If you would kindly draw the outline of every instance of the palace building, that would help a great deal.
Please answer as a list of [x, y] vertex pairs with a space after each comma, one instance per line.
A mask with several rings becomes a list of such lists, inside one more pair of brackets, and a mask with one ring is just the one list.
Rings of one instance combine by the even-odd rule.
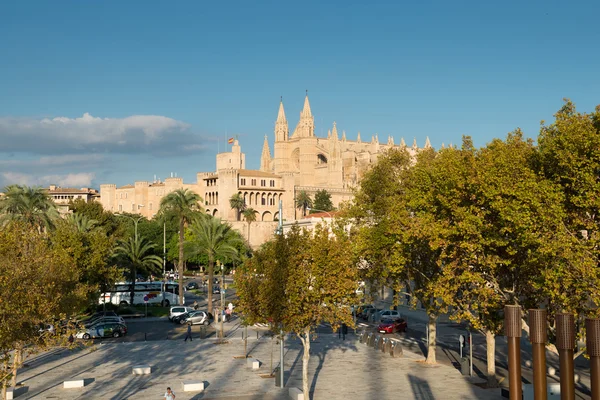
[[[216, 154], [216, 170], [212, 172], [198, 172], [195, 183], [184, 183], [181, 177], [172, 176], [161, 182], [138, 181], [133, 184], [117, 188], [115, 184], [101, 184], [100, 189], [100, 201], [105, 209], [115, 212], [139, 213], [150, 219], [158, 212], [161, 199], [171, 191], [186, 188], [198, 193], [203, 199], [206, 212], [229, 222], [247, 237], [247, 222], [237, 220], [237, 213], [229, 206], [229, 199], [236, 193], [242, 194], [247, 206], [258, 210], [257, 221], [252, 223], [251, 244], [256, 247], [271, 237], [280, 218], [287, 222], [296, 220], [302, 212], [295, 207], [296, 194], [304, 190], [312, 197], [319, 190], [327, 190], [335, 207], [353, 197], [352, 190], [381, 153], [391, 148], [405, 148], [414, 157], [419, 150], [415, 140], [411, 147], [407, 147], [403, 138], [397, 146], [390, 135], [385, 143], [380, 143], [377, 135], [373, 135], [370, 140], [363, 142], [359, 131], [356, 140], [348, 140], [344, 130], [340, 136], [335, 121], [326, 138], [316, 137], [314, 118], [311, 111], [308, 95], [306, 96], [298, 123], [291, 136], [283, 105], [280, 101], [274, 132], [273, 153], [266, 135], [264, 139], [259, 171], [246, 169], [246, 160], [238, 140], [234, 140], [231, 151]], [[282, 216], [279, 215], [279, 201], [282, 202]], [[430, 142], [426, 139], [425, 148], [431, 147]]]

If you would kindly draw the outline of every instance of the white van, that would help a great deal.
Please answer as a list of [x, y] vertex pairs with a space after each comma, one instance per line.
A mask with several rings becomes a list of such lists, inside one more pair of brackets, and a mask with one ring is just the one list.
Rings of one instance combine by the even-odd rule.
[[172, 321], [174, 317], [179, 316], [179, 315], [195, 310], [191, 307], [183, 306], [174, 306], [170, 308], [169, 315], [169, 321]]

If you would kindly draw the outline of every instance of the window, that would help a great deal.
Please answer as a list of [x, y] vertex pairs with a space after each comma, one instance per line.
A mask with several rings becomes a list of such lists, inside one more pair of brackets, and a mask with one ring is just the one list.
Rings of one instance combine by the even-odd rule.
[[127, 199], [128, 194], [126, 192], [125, 195], [125, 199]]
[[132, 211], [135, 211], [135, 204], [132, 204]]
[[153, 208], [153, 203], [149, 203], [149, 210], [151, 211]]
[[256, 186], [256, 179], [252, 179], [251, 181], [251, 185], [254, 186]]
[[262, 206], [266, 205], [266, 202], [264, 196], [262, 199], [261, 197], [261, 205], [264, 205]]
[[266, 180], [261, 180], [261, 185], [262, 187], [266, 186]]
[[241, 185], [244, 186], [246, 185], [246, 180], [247, 179], [243, 178], [241, 180]]
[[122, 211], [122, 206], [123, 205], [119, 204], [119, 211]]

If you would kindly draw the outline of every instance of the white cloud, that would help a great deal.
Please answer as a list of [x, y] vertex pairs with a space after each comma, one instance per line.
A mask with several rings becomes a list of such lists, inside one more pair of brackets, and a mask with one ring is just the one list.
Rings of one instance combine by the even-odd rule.
[[5, 172], [1, 174], [3, 186], [10, 184], [18, 184], [30, 186], [41, 186], [45, 187], [51, 184], [54, 184], [63, 187], [79, 188], [92, 186], [92, 181], [95, 177], [95, 174], [90, 172], [82, 173], [71, 173], [62, 175], [58, 174], [54, 175], [45, 175], [41, 176], [16, 172]]
[[37, 154], [68, 154], [85, 152], [98, 153], [108, 152], [136, 154], [141, 152], [159, 155], [167, 155], [180, 154], [205, 148], [206, 140], [199, 135], [192, 133], [188, 124], [165, 116], [149, 115], [136, 115], [123, 118], [100, 118], [86, 113], [81, 117], [76, 118], [60, 117], [39, 119], [0, 117], [0, 151], [9, 152], [25, 152]]

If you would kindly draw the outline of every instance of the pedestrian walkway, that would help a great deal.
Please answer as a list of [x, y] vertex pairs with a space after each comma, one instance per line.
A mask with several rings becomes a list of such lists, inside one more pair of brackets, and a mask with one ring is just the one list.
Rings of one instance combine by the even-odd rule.
[[[264, 337], [248, 341], [248, 352], [263, 363], [257, 372], [247, 368], [245, 359], [234, 358], [243, 354], [243, 341], [238, 338], [230, 338], [228, 344], [216, 344], [215, 340], [171, 341], [105, 343], [75, 351], [52, 352], [27, 361], [28, 367], [20, 370], [18, 380], [23, 383], [26, 392], [16, 398], [57, 399], [159, 399], [168, 385], [174, 389], [178, 399], [211, 399], [226, 398], [279, 400], [287, 398], [287, 390], [276, 388], [274, 379], [262, 377], [278, 366], [279, 352], [276, 338]], [[404, 399], [499, 399], [499, 392], [482, 389], [469, 383], [454, 368], [443, 365], [429, 366], [423, 363], [421, 354], [406, 350], [404, 358], [394, 358], [358, 342], [357, 337], [351, 333], [345, 340], [338, 339], [337, 334], [328, 333], [317, 336], [311, 344], [311, 359], [309, 365], [310, 387], [315, 399], [397, 399], [400, 393]], [[302, 387], [302, 346], [298, 338], [288, 337], [285, 356], [286, 386]], [[181, 382], [185, 380], [204, 380], [207, 387], [203, 393], [182, 392]], [[86, 379], [94, 381], [82, 389], [63, 389], [62, 382], [71, 379]], [[132, 376], [132, 367], [139, 364], [149, 364], [152, 368], [152, 375]]]

